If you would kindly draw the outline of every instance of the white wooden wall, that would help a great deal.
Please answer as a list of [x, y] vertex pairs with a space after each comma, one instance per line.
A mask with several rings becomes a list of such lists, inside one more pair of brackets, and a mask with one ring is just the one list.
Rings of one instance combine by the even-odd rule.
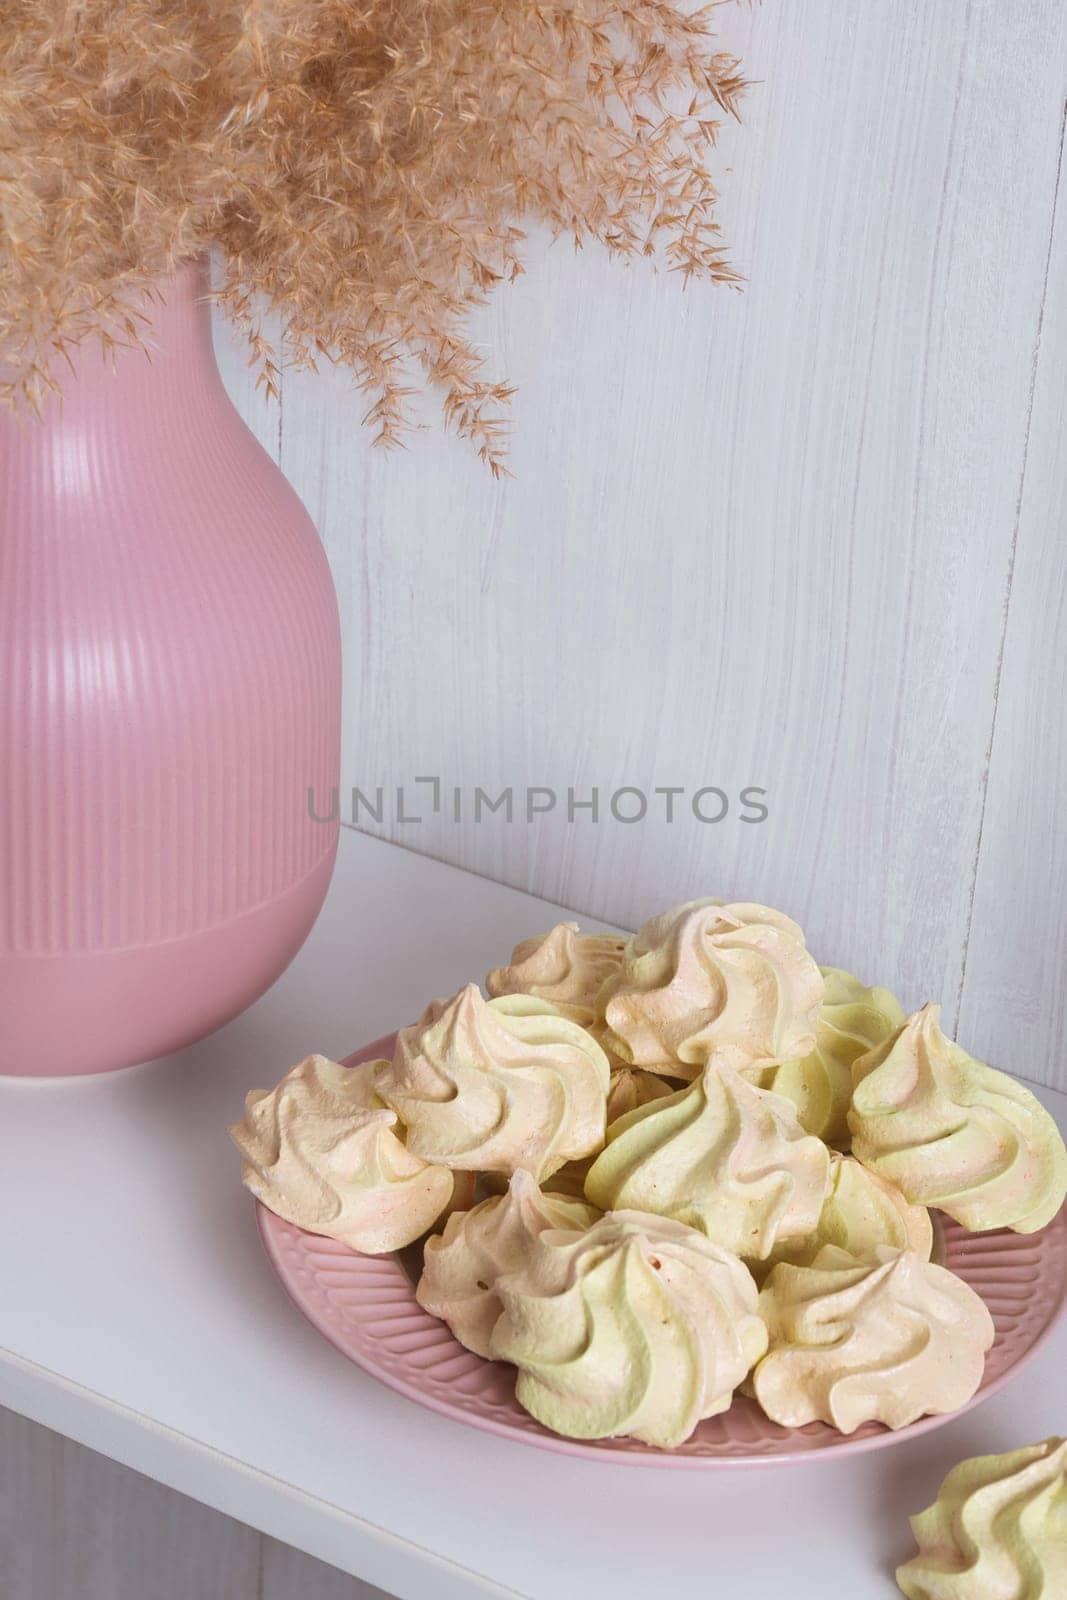
[[[817, 953], [896, 987], [909, 1005], [937, 997], [972, 1049], [1030, 1078], [1067, 1087], [1059, 1039], [1065, 1004], [1065, 836], [1056, 827], [1067, 784], [1061, 653], [1067, 477], [1060, 451], [1067, 366], [1067, 199], [1057, 219], [1067, 87], [1067, 7], [1055, 0], [772, 0], [722, 12], [721, 32], [757, 78], [742, 127], [723, 137], [724, 227], [750, 283], [745, 293], [691, 286], [533, 239], [527, 278], [498, 295], [482, 326], [495, 368], [517, 382], [513, 481], [495, 485], [462, 443], [428, 430], [394, 457], [373, 450], [359, 423], [363, 404], [343, 375], [285, 374], [280, 409], [252, 396], [240, 354], [224, 344], [228, 380], [323, 530], [337, 579], [347, 643], [346, 784], [387, 791], [432, 773], [465, 791], [468, 818], [457, 826], [448, 807], [418, 823], [360, 821], [408, 845], [623, 924], [698, 892], [769, 901], [800, 918]], [[662, 820], [632, 824], [565, 815], [565, 794], [623, 786], [766, 787], [767, 822]], [[474, 787], [553, 785], [562, 804], [533, 824], [470, 814]]]
[[[818, 954], [895, 986], [909, 1005], [935, 995], [974, 1051], [1027, 1077], [1067, 1089], [1061, 1038], [1067, 1019], [1067, 732], [1063, 654], [1067, 520], [1067, 183], [1062, 166], [1067, 88], [1067, 7], [1057, 0], [768, 0], [760, 8], [723, 10], [720, 30], [757, 79], [742, 126], [723, 137], [724, 224], [749, 283], [745, 294], [680, 285], [532, 239], [526, 279], [498, 296], [482, 325], [496, 370], [516, 381], [514, 481], [494, 485], [462, 444], [429, 430], [392, 458], [373, 451], [360, 427], [361, 401], [341, 375], [285, 374], [280, 406], [258, 398], [225, 329], [218, 347], [231, 391], [320, 524], [335, 570], [346, 636], [346, 782], [372, 792], [433, 774], [466, 792], [539, 784], [607, 796], [620, 785], [768, 789], [766, 823], [566, 821], [565, 808], [536, 822], [383, 819], [375, 832], [624, 925], [673, 900], [705, 892], [770, 901], [800, 917]], [[35, 1526], [4, 1600], [293, 1600], [355, 1600], [358, 1585], [10, 1417], [0, 1430], [0, 1533]]]

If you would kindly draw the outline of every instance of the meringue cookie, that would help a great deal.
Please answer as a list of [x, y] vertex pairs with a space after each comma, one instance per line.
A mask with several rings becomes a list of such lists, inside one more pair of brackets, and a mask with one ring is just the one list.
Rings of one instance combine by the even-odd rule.
[[624, 1210], [603, 1218], [582, 1234], [542, 1234], [541, 1246], [523, 1269], [497, 1280], [504, 1309], [492, 1335], [491, 1354], [518, 1366], [517, 1398], [535, 1418], [559, 1434], [580, 1439], [627, 1435], [667, 1448], [683, 1443], [700, 1420], [728, 1408], [733, 1391], [766, 1348], [766, 1332], [756, 1312], [757, 1296], [753, 1279], [740, 1261], [682, 1224]]
[[895, 1430], [926, 1414], [955, 1411], [974, 1395], [982, 1379], [985, 1356], [994, 1339], [994, 1325], [985, 1304], [969, 1286], [946, 1269], [924, 1261], [914, 1251], [897, 1251], [883, 1244], [862, 1262], [832, 1246], [824, 1247], [810, 1267], [781, 1264], [773, 1269], [761, 1293], [759, 1307], [770, 1334], [770, 1349], [752, 1378], [755, 1395], [766, 1415], [783, 1426], [800, 1427], [819, 1419], [847, 1433], [874, 1419]]
[[410, 1244], [432, 1226], [454, 1199], [454, 1175], [442, 1166], [429, 1165], [405, 1148], [396, 1115], [374, 1095], [374, 1078], [385, 1063], [371, 1060], [348, 1069], [322, 1056], [311, 1056], [291, 1070], [272, 1091], [255, 1090], [247, 1094], [244, 1117], [229, 1132], [242, 1156], [242, 1182], [266, 1207], [298, 1227], [336, 1239], [364, 1254], [383, 1254]]
[[604, 1211], [622, 1207], [671, 1217], [700, 1229], [710, 1240], [746, 1259], [765, 1260], [779, 1242], [809, 1234], [816, 1228], [830, 1184], [830, 1154], [819, 1140], [803, 1132], [791, 1101], [753, 1086], [719, 1058], [712, 1059], [697, 1082], [632, 1112], [608, 1127], [606, 1147], [593, 1163], [586, 1181], [586, 1196]]
[[462, 1344], [484, 1357], [489, 1357], [490, 1336], [502, 1309], [495, 1285], [500, 1275], [523, 1267], [536, 1247], [539, 1235], [550, 1229], [578, 1232], [589, 1228], [600, 1214], [591, 1206], [541, 1191], [528, 1173], [520, 1169], [512, 1176], [507, 1194], [484, 1200], [470, 1211], [452, 1214], [442, 1234], [430, 1238], [425, 1246], [423, 1272], [415, 1292], [420, 1305], [447, 1324]]
[[560, 922], [547, 933], [524, 940], [515, 947], [508, 966], [495, 969], [488, 974], [486, 987], [490, 996], [497, 997], [518, 993], [532, 995], [552, 1003], [564, 1015], [586, 1027], [598, 1019], [597, 1000], [606, 980], [614, 976], [619, 966], [626, 941], [622, 937], [611, 935], [580, 935], [577, 922]]
[[835, 1246], [857, 1259], [872, 1255], [879, 1244], [902, 1250], [911, 1249], [924, 1261], [930, 1260], [933, 1248], [933, 1227], [928, 1211], [905, 1200], [896, 1188], [852, 1158], [835, 1153], [831, 1157], [831, 1185], [814, 1233], [806, 1239], [790, 1241], [775, 1248], [772, 1261], [784, 1260], [796, 1265], [810, 1265], [825, 1245]]
[[1046, 1225], [1058, 1211], [1067, 1191], [1067, 1150], [1055, 1122], [1037, 1099], [1017, 1081], [977, 1060], [940, 1032], [938, 1005], [928, 1005], [912, 1016], [892, 1039], [854, 1063], [854, 1092], [848, 1119], [856, 1157], [898, 1187], [913, 1203], [940, 1208], [973, 1232], [1007, 1227], [1028, 1234]]
[[636, 1109], [675, 1093], [677, 1087], [648, 1071], [623, 1066], [612, 1071], [610, 1077], [606, 1111], [608, 1125]]
[[376, 1084], [378, 1096], [395, 1110], [407, 1128], [407, 1149], [426, 1160], [452, 1168], [510, 1174], [522, 1167], [541, 1182], [568, 1161], [590, 1154], [603, 1142], [609, 1071], [606, 1055], [590, 1035], [547, 1002], [524, 994], [485, 1000], [473, 983], [438, 1008], [428, 1026], [422, 1022], [399, 1032], [393, 1061], [379, 1075]]
[[803, 1128], [831, 1145], [846, 1149], [849, 1142], [847, 1114], [852, 1094], [852, 1064], [861, 1055], [881, 1044], [904, 1024], [904, 1009], [887, 988], [864, 986], [859, 979], [842, 970], [824, 966], [825, 993], [818, 1016], [814, 1050], [804, 1057], [774, 1065], [760, 1083], [794, 1101]]
[[714, 1052], [736, 1068], [763, 1068], [773, 1061], [805, 1056], [814, 1048], [816, 1022], [825, 982], [805, 946], [801, 928], [787, 916], [764, 906], [699, 900], [676, 907], [646, 922], [628, 942], [617, 976], [606, 991], [604, 1011], [613, 1050], [628, 1063], [691, 1081]]
[[935, 1504], [910, 1519], [920, 1552], [896, 1571], [897, 1585], [909, 1600], [1060, 1600], [1067, 1592], [1067, 1438], [1053, 1437], [1015, 1451], [969, 1459], [952, 1469], [943, 1481]]
[[[609, 1125], [632, 1110], [674, 1093], [674, 1086], [655, 1075], [646, 1071], [623, 1066], [611, 1071], [606, 1110], [606, 1120]], [[592, 1155], [582, 1160], [569, 1162], [548, 1180], [548, 1187], [554, 1192], [585, 1200], [585, 1181], [596, 1155]]]

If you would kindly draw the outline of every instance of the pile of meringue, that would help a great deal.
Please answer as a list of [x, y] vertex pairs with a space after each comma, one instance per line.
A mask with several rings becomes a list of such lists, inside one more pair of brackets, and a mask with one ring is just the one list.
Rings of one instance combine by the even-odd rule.
[[373, 1255], [401, 1249], [427, 1234], [417, 1300], [474, 1353], [517, 1368], [517, 1400], [548, 1429], [584, 1440], [625, 1434], [666, 1449], [684, 1442], [701, 1420], [725, 1411], [740, 1388], [784, 1428], [822, 1421], [848, 1434], [871, 1420], [893, 1428], [962, 1406], [978, 1388], [995, 1329], [985, 1304], [965, 1282], [934, 1261], [933, 1207], [969, 1229], [1033, 1232], [1051, 1221], [1067, 1193], [1067, 1152], [1053, 1119], [1022, 1085], [972, 1057], [942, 1033], [935, 1004], [906, 1017], [893, 994], [813, 961], [797, 923], [765, 906], [695, 900], [647, 921], [631, 939], [582, 935], [572, 922], [524, 942], [485, 980], [489, 998], [471, 983], [399, 1032], [393, 1058], [346, 1068], [317, 1055], [298, 1065], [271, 1092], [253, 1091], [233, 1136], [243, 1156], [243, 1181], [264, 1205], [294, 1224]]

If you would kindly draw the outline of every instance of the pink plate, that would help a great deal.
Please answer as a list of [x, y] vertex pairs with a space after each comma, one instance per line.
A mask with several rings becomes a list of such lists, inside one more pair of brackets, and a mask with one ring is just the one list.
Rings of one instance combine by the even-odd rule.
[[[401, 1394], [447, 1417], [521, 1442], [576, 1456], [641, 1465], [699, 1468], [795, 1462], [864, 1451], [918, 1435], [961, 1415], [929, 1416], [895, 1433], [871, 1422], [848, 1437], [821, 1422], [790, 1430], [769, 1421], [751, 1399], [738, 1398], [727, 1413], [704, 1421], [684, 1444], [669, 1452], [626, 1438], [576, 1442], [553, 1434], [536, 1423], [515, 1401], [513, 1368], [485, 1361], [464, 1348], [443, 1324], [418, 1306], [411, 1280], [397, 1256], [366, 1257], [333, 1240], [302, 1231], [258, 1205], [259, 1229], [269, 1258], [295, 1305], [345, 1356]], [[1063, 1312], [1067, 1298], [1067, 1211], [1062, 1211], [1047, 1228], [1030, 1236], [1004, 1231], [974, 1235], [943, 1218], [947, 1265], [983, 1297], [994, 1319], [997, 1338], [987, 1358], [983, 1383], [964, 1411], [1002, 1387], [1040, 1347]], [[347, 1065], [391, 1054], [395, 1035], [374, 1042], [347, 1059]]]

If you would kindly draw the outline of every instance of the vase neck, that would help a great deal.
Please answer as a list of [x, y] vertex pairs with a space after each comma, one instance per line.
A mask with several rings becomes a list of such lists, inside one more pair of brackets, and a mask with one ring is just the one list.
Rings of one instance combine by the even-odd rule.
[[70, 365], [55, 369], [61, 392], [47, 403], [43, 424], [46, 429], [84, 428], [103, 412], [114, 422], [117, 412], [143, 419], [147, 409], [158, 426], [172, 407], [187, 411], [190, 392], [195, 390], [200, 403], [210, 406], [212, 398], [225, 399], [212, 342], [209, 285], [206, 262], [197, 262], [162, 280], [143, 297], [138, 307], [140, 345], [103, 350], [98, 339], [91, 338], [70, 353]]

